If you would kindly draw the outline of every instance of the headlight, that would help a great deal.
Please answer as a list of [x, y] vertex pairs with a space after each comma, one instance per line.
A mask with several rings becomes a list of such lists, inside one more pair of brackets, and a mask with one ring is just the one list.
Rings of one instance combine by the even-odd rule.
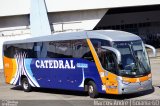
[[126, 85], [130, 84], [130, 82], [128, 82], [122, 81], [122, 83]]

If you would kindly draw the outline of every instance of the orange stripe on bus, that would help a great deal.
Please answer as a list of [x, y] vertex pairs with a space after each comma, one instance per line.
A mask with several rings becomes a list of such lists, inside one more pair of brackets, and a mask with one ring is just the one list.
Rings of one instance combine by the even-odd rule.
[[[103, 67], [102, 69], [101, 64], [95, 50], [90, 40], [88, 39], [87, 38], [87, 42], [92, 54], [96, 64], [100, 77], [102, 72], [103, 74], [105, 71], [104, 69], [103, 71]], [[105, 79], [105, 77], [103, 78], [102, 76], [101, 79], [104, 86], [105, 84], [106, 77]]]
[[5, 79], [6, 83], [11, 83], [11, 80], [14, 78], [16, 71], [17, 68], [16, 61], [15, 59], [8, 58], [4, 56], [3, 58], [4, 62], [4, 71]]

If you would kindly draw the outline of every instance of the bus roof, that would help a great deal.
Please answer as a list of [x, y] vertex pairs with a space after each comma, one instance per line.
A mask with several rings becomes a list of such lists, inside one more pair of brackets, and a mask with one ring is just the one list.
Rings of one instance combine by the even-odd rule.
[[138, 36], [134, 34], [122, 31], [112, 30], [94, 30], [90, 31], [86, 31], [72, 32], [55, 33], [55, 34], [43, 36], [38, 37], [34, 37], [21, 40], [16, 40], [8, 41], [4, 42], [4, 44], [8, 44], [25, 43], [33, 42], [50, 41], [54, 41], [67, 40], [84, 39], [90, 38], [101, 39], [107, 40], [112, 42], [113, 41], [131, 41], [140, 40], [142, 39]]

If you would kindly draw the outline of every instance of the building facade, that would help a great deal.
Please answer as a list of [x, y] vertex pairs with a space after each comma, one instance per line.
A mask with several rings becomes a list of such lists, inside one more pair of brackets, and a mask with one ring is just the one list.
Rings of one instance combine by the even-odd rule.
[[[45, 0], [46, 5], [48, 13], [48, 18], [52, 33], [57, 33], [67, 31], [93, 30], [106, 29], [111, 29], [127, 31], [138, 35], [148, 44], [150, 44], [158, 48], [160, 47], [160, 39], [159, 41], [160, 35], [160, 1], [158, 0], [107, 0], [103, 0], [99, 1], [95, 0], [79, 1], [71, 0], [65, 1], [67, 0], [60, 0], [56, 1], [50, 0]], [[29, 37], [31, 37], [30, 22], [30, 13], [31, 1], [27, 0], [13, 0], [15, 1], [7, 0], [2, 0], [0, 3], [0, 46], [1, 53], [0, 54], [0, 68], [3, 68], [2, 59], [2, 43], [7, 40], [11, 40], [22, 39]]]

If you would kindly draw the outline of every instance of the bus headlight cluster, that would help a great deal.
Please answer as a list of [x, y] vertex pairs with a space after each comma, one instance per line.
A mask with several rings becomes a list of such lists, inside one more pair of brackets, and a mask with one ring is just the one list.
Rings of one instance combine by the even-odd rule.
[[130, 82], [122, 81], [122, 83], [126, 85], [130, 84]]

